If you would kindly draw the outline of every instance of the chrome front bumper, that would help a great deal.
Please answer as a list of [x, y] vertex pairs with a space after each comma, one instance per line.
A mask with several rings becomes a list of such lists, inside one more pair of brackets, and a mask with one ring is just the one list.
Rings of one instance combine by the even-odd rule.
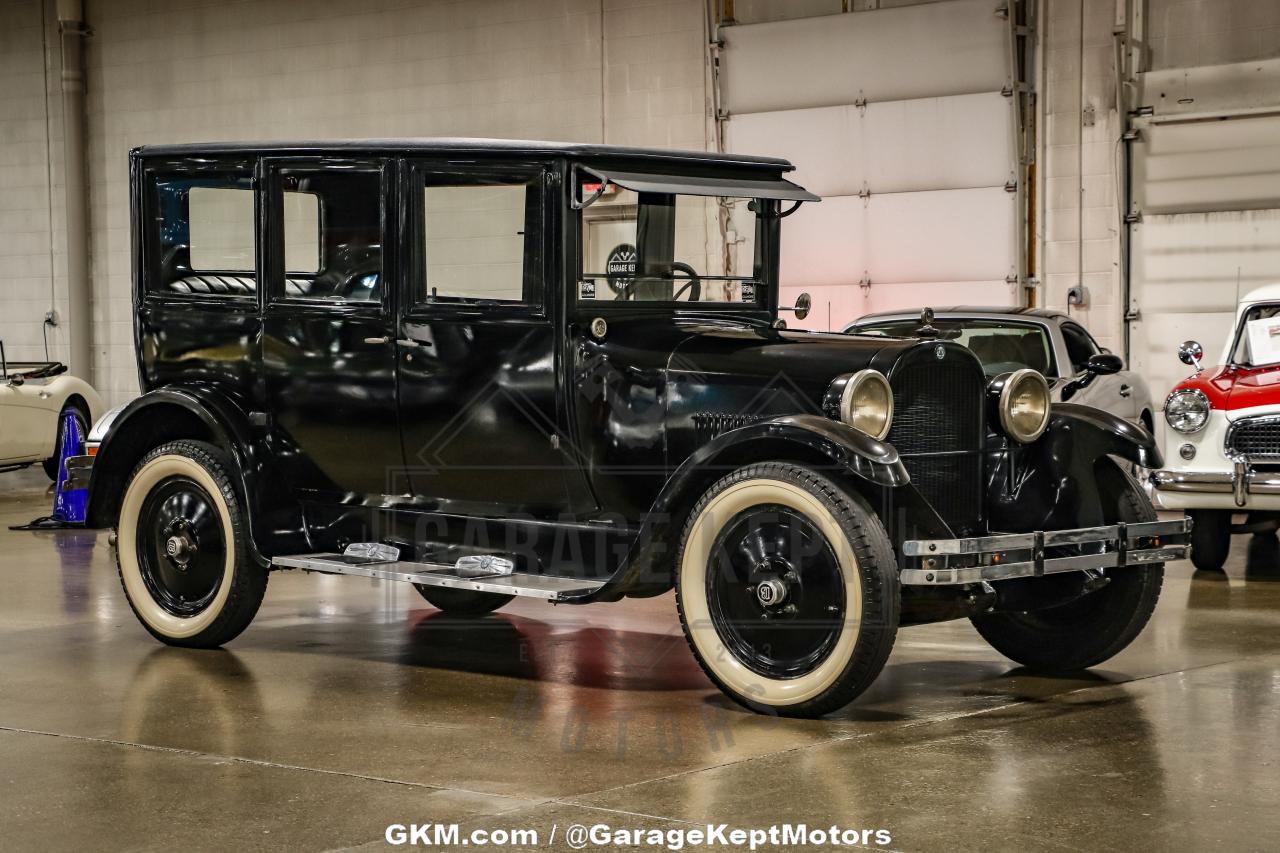
[[1159, 470], [1152, 473], [1151, 484], [1156, 491], [1170, 492], [1232, 494], [1236, 505], [1241, 507], [1245, 506], [1250, 495], [1280, 495], [1280, 473], [1254, 471], [1247, 459], [1234, 459], [1233, 469], [1229, 472], [1188, 472], [1172, 470]]
[[1186, 558], [1189, 554], [1190, 519], [1184, 517], [1176, 520], [1133, 523], [1067, 530], [995, 535], [963, 539], [909, 540], [903, 543], [902, 554], [907, 565], [900, 573], [901, 584], [928, 586], [968, 584], [1061, 573], [1155, 563]]

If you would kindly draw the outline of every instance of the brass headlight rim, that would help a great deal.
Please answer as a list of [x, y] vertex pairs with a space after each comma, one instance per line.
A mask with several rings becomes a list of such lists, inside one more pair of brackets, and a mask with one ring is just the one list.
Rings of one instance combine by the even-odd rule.
[[872, 368], [866, 368], [851, 375], [846, 382], [841, 395], [839, 413], [841, 422], [856, 429], [852, 407], [853, 398], [857, 390], [867, 381], [877, 382], [884, 387], [886, 401], [886, 413], [884, 425], [878, 434], [864, 433], [879, 441], [884, 439], [891, 429], [894, 413], [894, 404], [892, 388], [884, 374]]
[[[1029, 368], [1023, 368], [1009, 374], [1002, 387], [999, 400], [999, 415], [1002, 428], [1007, 435], [1022, 444], [1029, 444], [1041, 437], [1047, 428], [1051, 415], [1052, 401], [1048, 382], [1040, 372]], [[1041, 389], [1045, 400], [1044, 414], [1036, 430], [1030, 435], [1021, 434], [1013, 427], [1011, 407], [1014, 390], [1025, 380], [1034, 381]]]

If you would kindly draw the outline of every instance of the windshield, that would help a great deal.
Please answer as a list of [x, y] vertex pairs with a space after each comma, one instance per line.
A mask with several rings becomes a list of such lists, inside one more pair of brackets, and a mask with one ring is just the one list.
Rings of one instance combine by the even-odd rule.
[[[992, 320], [936, 319], [933, 324], [941, 333], [942, 339], [953, 340], [969, 348], [979, 359], [987, 376], [991, 377], [1024, 368], [1030, 368], [1048, 376], [1053, 368], [1052, 350], [1047, 332], [1043, 326]], [[910, 319], [853, 327], [854, 333], [896, 337], [913, 337], [920, 326], [920, 319]]]
[[[758, 303], [761, 299], [762, 267], [759, 233], [758, 203], [751, 199], [677, 194], [639, 193], [608, 184], [600, 198], [581, 211], [582, 274], [577, 294], [580, 300], [640, 302]], [[586, 197], [599, 190], [599, 185], [584, 184], [579, 191]]]
[[1266, 365], [1280, 363], [1280, 304], [1271, 303], [1251, 306], [1244, 312], [1235, 336], [1235, 345], [1231, 359], [1233, 363], [1248, 366]]

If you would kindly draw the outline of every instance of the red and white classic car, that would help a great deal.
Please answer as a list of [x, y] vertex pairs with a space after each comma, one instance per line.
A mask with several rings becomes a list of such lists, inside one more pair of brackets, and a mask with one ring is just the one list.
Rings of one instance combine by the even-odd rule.
[[[1198, 570], [1220, 571], [1228, 555], [1231, 532], [1251, 532], [1272, 535], [1280, 523], [1280, 283], [1252, 290], [1240, 300], [1235, 324], [1217, 365], [1202, 365], [1203, 349], [1197, 341], [1186, 341], [1179, 349], [1179, 358], [1197, 371], [1174, 388], [1165, 401], [1165, 468], [1152, 473], [1152, 500], [1158, 509], [1187, 511], [1193, 520], [1192, 560]], [[1233, 525], [1235, 515], [1248, 514], [1242, 524]]]

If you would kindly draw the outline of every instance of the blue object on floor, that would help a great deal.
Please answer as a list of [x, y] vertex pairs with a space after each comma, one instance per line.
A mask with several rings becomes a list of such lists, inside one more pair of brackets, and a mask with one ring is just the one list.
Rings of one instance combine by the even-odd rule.
[[87, 488], [64, 490], [64, 485], [67, 478], [66, 461], [69, 457], [83, 455], [83, 440], [79, 433], [79, 425], [74, 412], [69, 411], [64, 414], [63, 440], [61, 450], [52, 516], [53, 520], [66, 524], [83, 524], [86, 516]]

